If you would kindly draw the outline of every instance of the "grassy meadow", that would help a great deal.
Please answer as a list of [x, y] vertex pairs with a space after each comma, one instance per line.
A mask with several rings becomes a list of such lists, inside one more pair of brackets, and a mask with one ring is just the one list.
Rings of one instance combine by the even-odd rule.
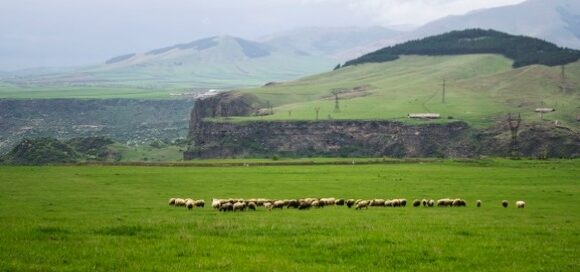
[[[43, 167], [0, 167], [0, 270], [5, 271], [371, 271], [579, 271], [580, 241], [580, 161], [527, 161], [484, 160], [480, 161], [446, 161], [404, 164], [218, 167], [49, 166]], [[303, 211], [283, 209], [269, 212], [260, 207], [257, 212], [220, 213], [208, 207], [212, 198], [296, 198], [330, 196], [344, 198], [429, 198], [460, 197], [469, 201], [466, 208], [378, 208], [359, 211], [342, 207], [328, 207]], [[167, 199], [177, 196], [206, 199], [206, 208], [189, 210], [167, 206]], [[526, 200], [526, 209], [515, 209], [515, 200]], [[510, 199], [511, 206], [506, 210], [499, 205], [502, 199]], [[473, 204], [477, 198], [483, 200], [483, 207], [477, 209]]]
[[[566, 126], [579, 126], [575, 118], [578, 113], [580, 77], [580, 61], [566, 66], [567, 91], [561, 91], [561, 67], [553, 67], [534, 65], [516, 69], [511, 68], [513, 61], [502, 56], [489, 54], [476, 54], [472, 55], [430, 57], [426, 56], [405, 56], [395, 61], [345, 67], [339, 70], [303, 78], [299, 80], [273, 86], [244, 90], [255, 94], [264, 101], [269, 101], [274, 107], [274, 114], [267, 116], [234, 118], [237, 120], [259, 119], [264, 120], [314, 120], [316, 116], [315, 108], [320, 108], [319, 116], [320, 120], [335, 119], [392, 120], [408, 121], [407, 113], [431, 112], [440, 113], [443, 119], [437, 122], [447, 122], [448, 118], [465, 121], [477, 127], [486, 127], [494, 124], [499, 117], [503, 118], [509, 112], [522, 114], [522, 118], [528, 121], [539, 121], [539, 115], [533, 111], [538, 107], [554, 107], [556, 112], [545, 115], [545, 120], [558, 120]], [[333, 90], [347, 90], [340, 95], [340, 112], [336, 112]], [[446, 101], [442, 104], [442, 86], [444, 78], [446, 85]]]

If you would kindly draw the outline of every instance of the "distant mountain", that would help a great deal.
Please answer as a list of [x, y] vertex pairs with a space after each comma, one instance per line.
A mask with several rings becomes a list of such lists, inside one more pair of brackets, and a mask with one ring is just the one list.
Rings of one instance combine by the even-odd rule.
[[410, 33], [407, 37], [411, 38], [424, 37], [442, 33], [454, 30], [458, 30], [470, 28], [477, 28], [492, 29], [513, 34], [525, 35], [547, 40], [561, 46], [580, 49], [580, 1], [576, 0], [529, 0], [520, 4], [473, 11], [467, 14], [459, 16], [451, 16], [440, 19], [427, 24]]
[[472, 29], [468, 30], [455, 31], [418, 40], [414, 40], [393, 46], [387, 47], [371, 53], [362, 56], [356, 59], [346, 62], [344, 66], [368, 63], [373, 63], [391, 61], [398, 59], [402, 55], [425, 55], [429, 56], [446, 55], [483, 54], [500, 54], [514, 61], [513, 66], [515, 68], [536, 64], [551, 66], [562, 65], [574, 62], [580, 59], [580, 51], [571, 49], [567, 49], [559, 47], [551, 43], [539, 39], [523, 36], [516, 36], [492, 30]]
[[144, 53], [134, 53], [118, 56], [106, 61], [106, 65], [113, 66], [150, 65], [159, 64], [172, 65], [172, 64], [180, 66], [192, 63], [198, 64], [203, 63], [217, 63], [248, 60], [268, 57], [274, 54], [273, 48], [267, 45], [235, 37], [227, 36], [218, 36], [198, 40], [188, 43], [180, 44], [152, 50]]
[[260, 40], [266, 44], [279, 49], [300, 54], [321, 55], [337, 58], [345, 58], [344, 52], [374, 42], [395, 37], [401, 35], [403, 32], [377, 26], [372, 27], [343, 27], [329, 28], [315, 27], [301, 28], [264, 37]]

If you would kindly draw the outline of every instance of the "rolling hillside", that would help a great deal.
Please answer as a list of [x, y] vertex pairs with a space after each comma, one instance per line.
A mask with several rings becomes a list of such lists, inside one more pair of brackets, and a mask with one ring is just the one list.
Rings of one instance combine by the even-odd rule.
[[78, 98], [108, 98], [112, 97], [139, 98], [169, 98], [171, 93], [177, 94], [197, 89], [216, 88], [225, 89], [246, 86], [259, 86], [268, 82], [294, 79], [307, 75], [329, 70], [338, 62], [324, 56], [307, 54], [279, 49], [269, 45], [228, 36], [219, 36], [152, 50], [148, 52], [126, 54], [109, 59], [104, 64], [64, 71], [15, 74], [0, 79], [0, 98], [51, 98], [55, 97]]
[[[463, 120], [478, 127], [490, 126], [508, 112], [521, 113], [526, 120], [539, 120], [539, 116], [532, 110], [543, 105], [557, 108], [556, 112], [544, 116], [549, 120], [558, 120], [568, 126], [578, 126], [575, 119], [580, 103], [580, 61], [566, 66], [567, 91], [560, 90], [561, 68], [536, 65], [513, 69], [511, 60], [499, 55], [487, 54], [455, 56], [403, 56], [395, 61], [351, 66], [335, 71], [274, 86], [245, 90], [274, 105], [274, 114], [265, 116], [236, 117], [236, 120], [256, 119], [261, 120], [312, 120], [316, 118], [315, 108], [320, 107], [319, 119], [390, 119], [408, 121], [407, 114], [417, 112], [431, 112], [440, 113], [444, 119], [434, 122], [445, 122], [449, 120]], [[340, 111], [336, 112], [332, 90], [338, 90]], [[442, 104], [442, 88], [443, 78], [446, 83], [446, 103]], [[421, 123], [430, 121], [411, 121]]]

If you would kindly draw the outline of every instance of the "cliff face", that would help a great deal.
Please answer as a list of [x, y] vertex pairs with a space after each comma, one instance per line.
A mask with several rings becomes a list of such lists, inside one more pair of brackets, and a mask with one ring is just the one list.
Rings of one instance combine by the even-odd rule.
[[[208, 117], [246, 116], [259, 113], [261, 105], [255, 96], [236, 92], [229, 92], [196, 101], [191, 115], [189, 135], [194, 141], [194, 146], [184, 153], [184, 159], [272, 155], [299, 156], [377, 156], [400, 157], [469, 157], [482, 155], [495, 156], [511, 156], [511, 139], [509, 128], [504, 125], [479, 130], [469, 127], [465, 122], [455, 122], [444, 124], [408, 125], [400, 122], [386, 121], [284, 121], [271, 122], [259, 121], [240, 123], [222, 123], [203, 120]], [[572, 158], [580, 156], [580, 134], [568, 128], [563, 128], [548, 122], [534, 124], [525, 124], [519, 132], [516, 154], [520, 156], [542, 158]]]
[[466, 123], [456, 122], [445, 125], [430, 125], [410, 126], [398, 122], [382, 121], [339, 121], [303, 122], [254, 122], [241, 124], [229, 123], [199, 122], [192, 134], [195, 144], [194, 148], [185, 153], [184, 159], [225, 157], [255, 155], [270, 155], [274, 154], [307, 156], [312, 155], [337, 156], [379, 156], [402, 157], [467, 157], [475, 155], [475, 147], [471, 144], [467, 133], [469, 128]]
[[190, 137], [199, 130], [199, 126], [202, 122], [204, 118], [236, 116], [246, 116], [257, 112], [260, 106], [259, 100], [255, 95], [249, 94], [245, 94], [235, 91], [220, 93], [216, 95], [196, 100], [192, 111], [191, 112], [190, 121], [189, 125], [190, 129], [189, 133]]

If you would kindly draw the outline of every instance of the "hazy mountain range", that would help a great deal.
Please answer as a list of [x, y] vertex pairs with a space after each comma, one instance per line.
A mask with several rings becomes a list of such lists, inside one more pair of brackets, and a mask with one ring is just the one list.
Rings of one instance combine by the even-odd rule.
[[71, 69], [31, 69], [16, 73], [0, 74], [4, 78], [17, 75], [21, 78], [11, 79], [12, 83], [25, 82], [29, 84], [46, 84], [55, 85], [73, 82], [77, 84], [116, 84], [157, 88], [216, 87], [237, 87], [263, 84], [267, 82], [289, 80], [330, 70], [337, 64], [389, 45], [455, 30], [470, 28], [494, 29], [512, 34], [518, 34], [541, 38], [562, 46], [580, 49], [580, 1], [568, 0], [530, 0], [519, 4], [475, 11], [459, 16], [451, 16], [434, 21], [411, 31], [399, 31], [381, 27], [302, 28], [275, 34], [252, 41], [233, 36], [217, 36], [151, 50], [147, 52], [136, 52], [114, 57], [94, 66]]

